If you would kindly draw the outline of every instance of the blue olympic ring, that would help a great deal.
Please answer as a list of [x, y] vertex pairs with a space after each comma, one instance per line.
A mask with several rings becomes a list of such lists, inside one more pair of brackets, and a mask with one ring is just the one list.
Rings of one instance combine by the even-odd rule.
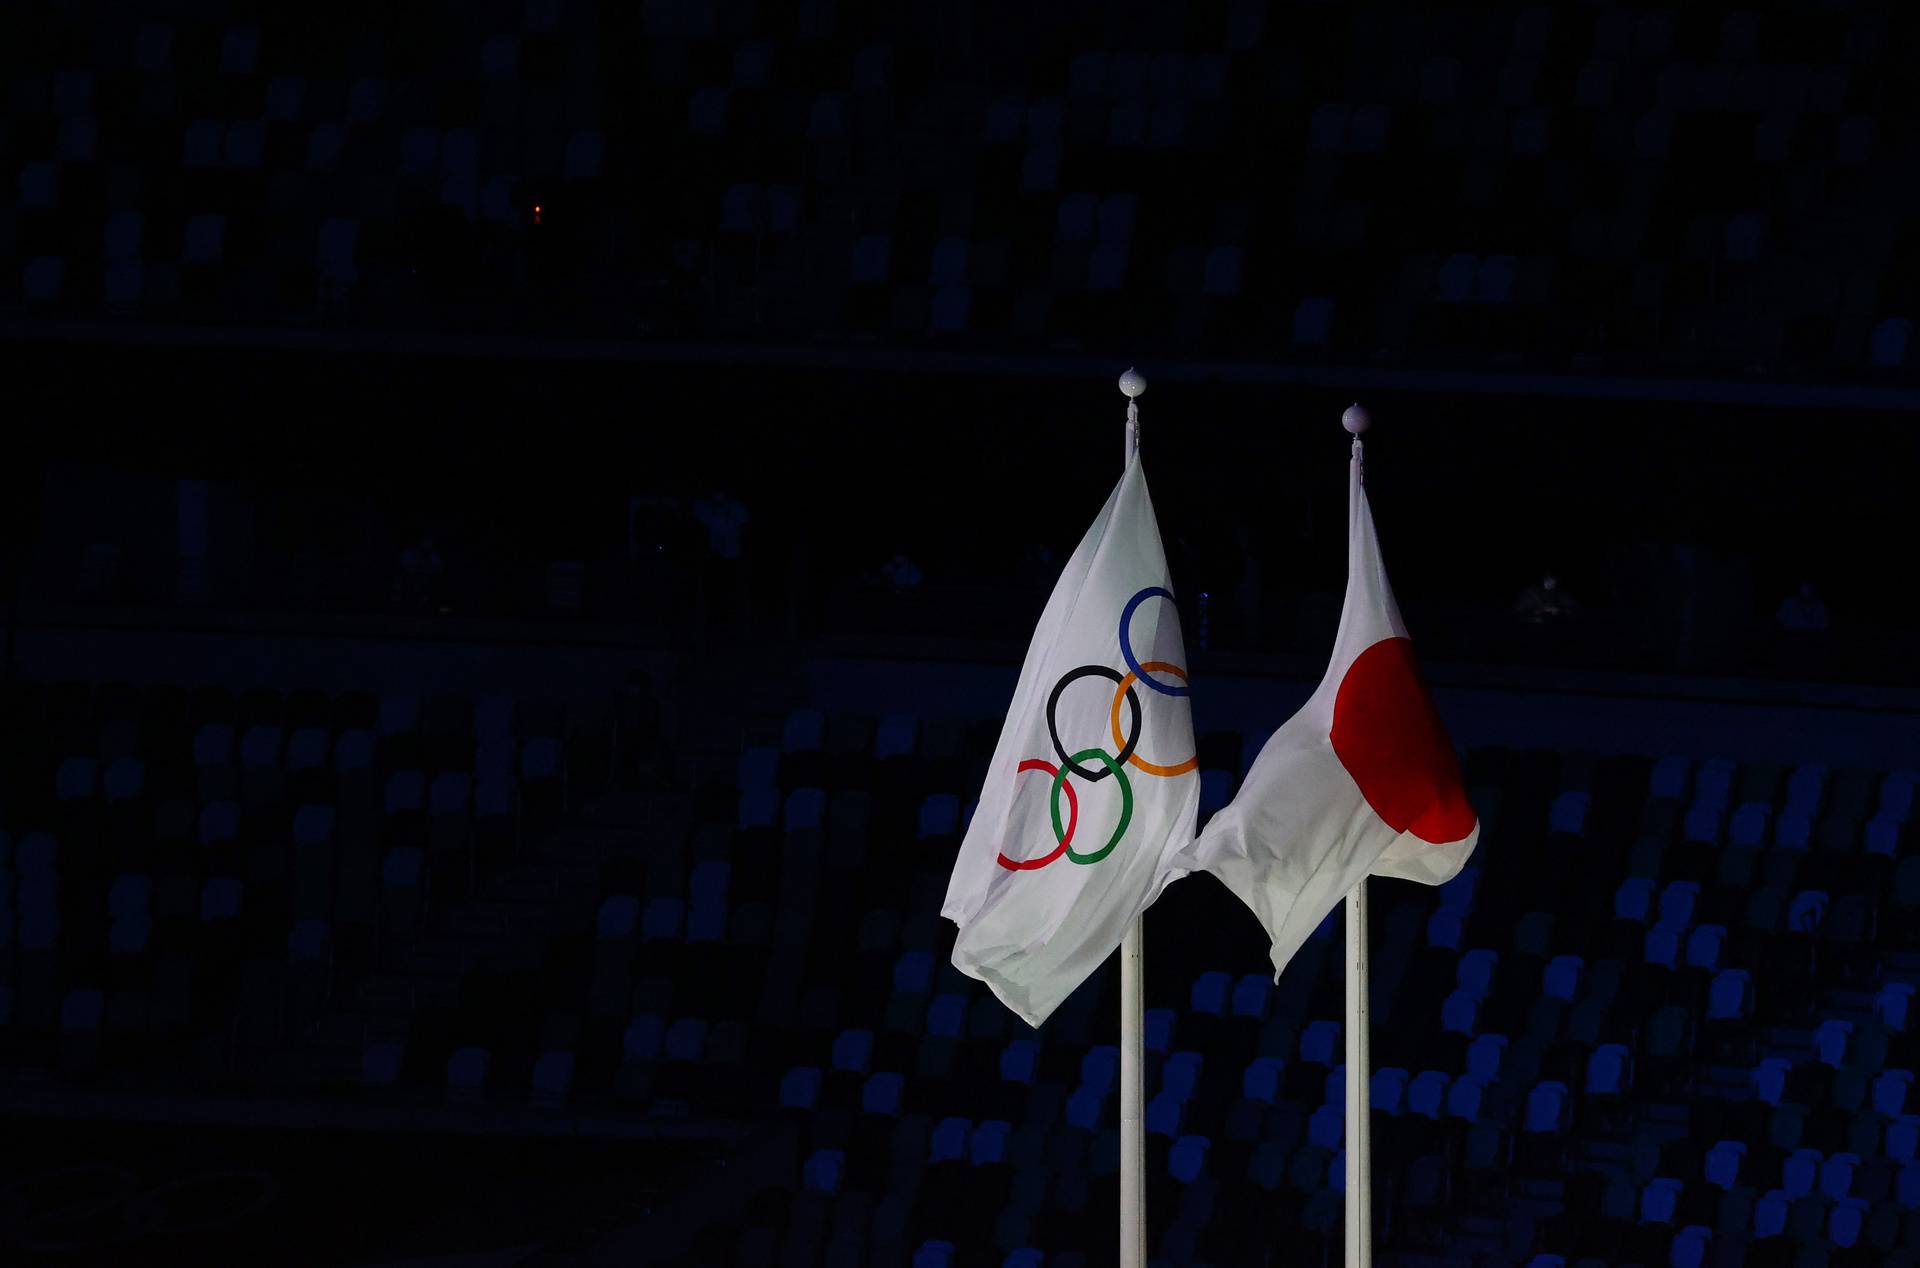
[[1173, 601], [1170, 591], [1162, 587], [1148, 587], [1139, 591], [1125, 605], [1119, 621], [1119, 643], [1122, 656], [1138, 682], [1155, 691], [1171, 696], [1186, 696], [1190, 694], [1190, 685], [1168, 686], [1151, 677], [1142, 667], [1131, 646], [1130, 633], [1131, 619], [1139, 605], [1149, 598], [1158, 597]]

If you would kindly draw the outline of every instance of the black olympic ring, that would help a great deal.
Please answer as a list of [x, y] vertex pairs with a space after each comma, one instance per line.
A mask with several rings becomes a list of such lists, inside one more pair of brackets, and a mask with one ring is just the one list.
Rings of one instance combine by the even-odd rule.
[[[1123, 675], [1118, 671], [1102, 665], [1087, 665], [1068, 671], [1056, 684], [1048, 701], [1046, 717], [1052, 743], [1064, 769], [1090, 783], [1105, 779], [1111, 772], [1111, 768], [1091, 771], [1074, 763], [1058, 732], [1056, 718], [1056, 707], [1063, 692], [1070, 683], [1082, 677], [1095, 676], [1107, 678], [1118, 687], [1123, 681]], [[1141, 733], [1142, 709], [1134, 689], [1130, 684], [1125, 690], [1132, 718], [1129, 737], [1123, 749], [1115, 759], [1115, 766], [1124, 765], [1135, 752]]]

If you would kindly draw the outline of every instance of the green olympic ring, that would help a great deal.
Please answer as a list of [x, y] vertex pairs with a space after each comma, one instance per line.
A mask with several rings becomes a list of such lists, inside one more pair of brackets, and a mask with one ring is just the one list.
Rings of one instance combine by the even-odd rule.
[[1066, 846], [1066, 858], [1077, 864], [1092, 864], [1100, 861], [1110, 854], [1127, 830], [1133, 810], [1133, 796], [1128, 778], [1121, 764], [1101, 748], [1091, 748], [1074, 754], [1060, 767], [1053, 780], [1050, 792], [1050, 807], [1053, 829], [1058, 840], [1063, 842], [1067, 839], [1060, 817], [1060, 794], [1065, 778], [1072, 768], [1083, 761], [1097, 760], [1115, 776], [1121, 793], [1122, 803], [1118, 822], [1109, 840], [1100, 849], [1082, 854]]

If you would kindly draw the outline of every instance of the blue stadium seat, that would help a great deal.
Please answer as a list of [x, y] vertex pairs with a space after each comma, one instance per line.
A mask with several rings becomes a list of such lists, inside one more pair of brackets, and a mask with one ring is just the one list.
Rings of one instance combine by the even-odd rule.
[[531, 1100], [535, 1106], [543, 1108], [557, 1108], [565, 1102], [572, 1083], [575, 1065], [575, 1055], [569, 1051], [550, 1051], [541, 1052], [533, 1067]]
[[1895, 1200], [1903, 1207], [1910, 1211], [1920, 1209], [1920, 1163], [1908, 1159], [1902, 1167], [1898, 1175]]
[[1491, 1083], [1498, 1078], [1505, 1053], [1509, 1043], [1507, 1036], [1496, 1034], [1483, 1034], [1476, 1037], [1467, 1050], [1467, 1074], [1486, 1083]]
[[596, 937], [602, 940], [632, 939], [638, 931], [640, 914], [640, 905], [637, 897], [630, 895], [611, 895], [601, 901], [596, 914]]
[[1745, 970], [1727, 969], [1716, 973], [1711, 982], [1706, 1016], [1711, 1020], [1736, 1020], [1744, 1018], [1751, 1013], [1753, 995], [1751, 977]]
[[1653, 926], [1646, 931], [1643, 940], [1642, 958], [1645, 963], [1671, 969], [1677, 965], [1683, 931], [1663, 924]]
[[1463, 1120], [1470, 1123], [1479, 1121], [1486, 1085], [1481, 1081], [1470, 1076], [1463, 1076], [1449, 1084], [1446, 1096], [1446, 1116]]
[[1803, 1147], [1793, 1150], [1782, 1163], [1781, 1189], [1791, 1198], [1801, 1198], [1810, 1194], [1819, 1178], [1822, 1158], [1818, 1150]]
[[1631, 1081], [1631, 1055], [1624, 1044], [1603, 1044], [1592, 1052], [1588, 1059], [1586, 1074], [1586, 1093], [1590, 1095], [1619, 1095], [1629, 1090]]
[[918, 729], [918, 721], [912, 714], [896, 713], [883, 718], [875, 733], [874, 758], [881, 759], [910, 756], [915, 752]]
[[1686, 795], [1688, 782], [1691, 772], [1691, 762], [1683, 757], [1670, 755], [1661, 758], [1655, 763], [1650, 776], [1649, 796], [1656, 799], [1679, 800]]
[[1849, 1152], [1837, 1152], [1827, 1156], [1820, 1165], [1819, 1180], [1820, 1191], [1829, 1199], [1837, 1202], [1849, 1197], [1852, 1191], [1855, 1173], [1860, 1164], [1859, 1155]]
[[1875, 813], [1875, 818], [1886, 818], [1903, 824], [1908, 820], [1913, 807], [1916, 776], [1903, 770], [1886, 773], [1881, 782], [1878, 803]]
[[999, 1068], [1002, 1081], [1033, 1084], [1039, 1057], [1039, 1044], [1036, 1040], [1023, 1038], [1010, 1041], [1002, 1053]]
[[1725, 806], [1730, 796], [1735, 764], [1731, 759], [1715, 758], [1704, 761], [1696, 772], [1693, 792], [1696, 801], [1719, 806]]
[[900, 1112], [905, 1084], [904, 1076], [896, 1072], [883, 1071], [870, 1075], [862, 1087], [862, 1112], [897, 1117]]
[[663, 1049], [663, 1056], [666, 1061], [693, 1064], [701, 1061], [705, 1050], [708, 1033], [708, 1024], [706, 1020], [698, 1017], [683, 1017], [673, 1021], [667, 1028]]
[[782, 1108], [810, 1110], [816, 1105], [823, 1082], [823, 1073], [818, 1067], [798, 1066], [789, 1069], [782, 1078], [779, 1093], [779, 1102]]
[[922, 840], [952, 836], [959, 833], [960, 800], [955, 794], [941, 793], [928, 796], [920, 807], [919, 816], [918, 837]]
[[1813, 1045], [1816, 1058], [1825, 1065], [1837, 1069], [1845, 1064], [1850, 1038], [1854, 1029], [1853, 1024], [1843, 1019], [1829, 1018], [1822, 1021], [1814, 1030]]
[[806, 1189], [829, 1194], [836, 1194], [840, 1191], [845, 1169], [845, 1153], [840, 1150], [821, 1148], [812, 1152], [803, 1165], [803, 1184]]
[[930, 1135], [928, 1161], [932, 1163], [964, 1159], [972, 1127], [971, 1120], [956, 1116], [950, 1116], [941, 1120]]
[[1011, 1134], [1011, 1124], [1000, 1120], [988, 1120], [978, 1124], [971, 1133], [968, 1148], [968, 1162], [974, 1166], [985, 1166], [999, 1163], [1004, 1160], [1008, 1140]]
[[1808, 848], [1813, 826], [1813, 816], [1809, 813], [1790, 807], [1774, 822], [1774, 845], [1782, 850], [1803, 851]]
[[1703, 1173], [1706, 1180], [1724, 1191], [1732, 1190], [1738, 1183], [1741, 1166], [1748, 1149], [1746, 1142], [1734, 1140], [1720, 1140], [1708, 1151], [1704, 1160]]
[[1868, 1204], [1859, 1198], [1846, 1197], [1836, 1200], [1830, 1212], [1827, 1227], [1827, 1236], [1835, 1246], [1843, 1250], [1850, 1250], [1858, 1245], [1865, 1224]]
[[1529, 1093], [1526, 1105], [1523, 1130], [1530, 1133], [1558, 1133], [1564, 1129], [1567, 1106], [1567, 1090], [1564, 1084], [1557, 1081], [1543, 1081], [1535, 1086]]
[[1171, 1008], [1145, 1009], [1143, 1017], [1143, 1046], [1148, 1052], [1163, 1053], [1168, 1051], [1172, 1043], [1177, 1013]]
[[1263, 1020], [1267, 1017], [1274, 991], [1274, 984], [1271, 977], [1265, 974], [1255, 973], [1243, 975], [1235, 984], [1232, 992], [1231, 1008], [1234, 1016]]
[[1571, 955], [1558, 955], [1550, 961], [1543, 972], [1543, 993], [1545, 997], [1571, 1002], [1577, 997], [1585, 965], [1582, 957]]
[[1103, 1103], [1103, 1093], [1082, 1085], [1072, 1093], [1066, 1104], [1065, 1117], [1068, 1125], [1086, 1131], [1093, 1131], [1099, 1127]]
[[1697, 801], [1688, 807], [1683, 823], [1683, 837], [1689, 843], [1712, 844], [1719, 838], [1725, 808], [1722, 804]]
[[1454, 990], [1443, 1002], [1441, 1012], [1441, 1027], [1444, 1032], [1469, 1036], [1475, 1033], [1480, 1002], [1466, 990]]
[[1202, 1176], [1210, 1141], [1204, 1136], [1190, 1134], [1180, 1136], [1169, 1151], [1168, 1166], [1170, 1175], [1181, 1184], [1192, 1184]]
[[1307, 1141], [1311, 1144], [1327, 1150], [1339, 1149], [1344, 1138], [1344, 1114], [1342, 1106], [1338, 1103], [1319, 1106], [1308, 1119]]
[[649, 899], [644, 910], [641, 925], [641, 934], [643, 941], [678, 941], [681, 936], [684, 917], [684, 904], [680, 899], [666, 896], [658, 896]]
[[909, 951], [902, 954], [896, 961], [893, 973], [893, 989], [896, 994], [918, 995], [926, 993], [931, 985], [933, 973], [933, 957], [925, 951]]
[[1718, 925], [1704, 924], [1695, 927], [1687, 936], [1685, 962], [1688, 967], [1713, 970], [1719, 968], [1726, 935], [1725, 927]]
[[145, 779], [145, 764], [141, 759], [133, 757], [121, 757], [108, 764], [102, 778], [102, 795], [110, 802], [120, 802], [137, 798], [143, 791]]
[[1328, 1020], [1317, 1020], [1309, 1023], [1302, 1033], [1299, 1045], [1299, 1057], [1303, 1062], [1331, 1067], [1336, 1061], [1337, 1048], [1340, 1038], [1340, 1023]]
[[1405, 1103], [1406, 1113], [1417, 1114], [1436, 1121], [1440, 1118], [1450, 1080], [1448, 1075], [1441, 1071], [1427, 1070], [1415, 1075], [1407, 1089]]
[[627, 1060], [635, 1062], [648, 1062], [658, 1059], [663, 1048], [667, 1026], [661, 1017], [650, 1014], [642, 1014], [632, 1018], [623, 1032], [622, 1041], [623, 1054]]
[[405, 1050], [402, 1044], [390, 1041], [376, 1041], [366, 1044], [362, 1054], [360, 1076], [361, 1084], [368, 1087], [390, 1087], [398, 1082], [405, 1058]]
[[1886, 1069], [1879, 1073], [1873, 1082], [1871, 1103], [1874, 1112], [1896, 1119], [1905, 1112], [1908, 1095], [1914, 1079], [1913, 1071], [1901, 1069]]
[[1549, 830], [1556, 833], [1563, 833], [1577, 836], [1583, 834], [1590, 803], [1589, 793], [1575, 790], [1561, 793], [1552, 804], [1549, 817]]
[[1786, 1081], [1792, 1070], [1791, 1062], [1784, 1058], [1771, 1057], [1763, 1059], [1755, 1068], [1752, 1077], [1756, 1100], [1769, 1105], [1778, 1105], [1785, 1095]]
[[1478, 1001], [1484, 1000], [1489, 992], [1498, 964], [1498, 952], [1486, 949], [1474, 949], [1464, 953], [1458, 962], [1456, 972], [1456, 982], [1458, 989]]
[[1771, 811], [1769, 807], [1756, 803], [1745, 803], [1736, 808], [1728, 826], [1728, 840], [1731, 845], [1743, 848], [1757, 848], [1766, 841]]
[[1242, 1096], [1250, 1100], [1272, 1104], [1278, 1094], [1283, 1064], [1277, 1057], [1261, 1056], [1253, 1059], [1243, 1072], [1242, 1085]]
[[1083, 1087], [1101, 1097], [1113, 1090], [1119, 1064], [1119, 1049], [1111, 1045], [1100, 1045], [1091, 1049], [1083, 1056], [1081, 1066], [1081, 1082]]
[[1679, 930], [1683, 930], [1691, 925], [1694, 910], [1700, 890], [1699, 883], [1690, 881], [1675, 881], [1668, 884], [1660, 894], [1658, 910], [1658, 924], [1663, 927]]
[[926, 1021], [927, 1033], [934, 1036], [961, 1037], [967, 1013], [967, 1002], [963, 996], [949, 993], [937, 996], [928, 1007]]
[[781, 807], [780, 791], [773, 784], [769, 783], [741, 789], [736, 823], [739, 828], [746, 829], [774, 827]]
[[1442, 908], [1432, 913], [1428, 920], [1426, 932], [1427, 946], [1458, 950], [1464, 930], [1464, 918], [1459, 911]]
[[1675, 1235], [1670, 1248], [1668, 1260], [1669, 1268], [1702, 1268], [1706, 1261], [1713, 1235], [1712, 1229], [1704, 1225], [1688, 1225]]
[[1144, 1129], [1148, 1134], [1161, 1136], [1171, 1139], [1180, 1135], [1184, 1114], [1184, 1104], [1181, 1098], [1164, 1091], [1149, 1099], [1144, 1112]]
[[1638, 1220], [1642, 1224], [1672, 1224], [1679, 1197], [1684, 1187], [1681, 1180], [1662, 1177], [1650, 1180], [1642, 1189], [1639, 1202]]
[[446, 1074], [447, 1093], [450, 1100], [471, 1101], [478, 1098], [485, 1085], [492, 1061], [490, 1052], [484, 1047], [470, 1045], [456, 1048], [449, 1058]]
[[1653, 882], [1643, 877], [1630, 877], [1621, 883], [1615, 894], [1613, 910], [1616, 918], [1640, 924], [1649, 923], [1653, 894]]
[[1183, 1103], [1192, 1097], [1201, 1072], [1202, 1058], [1200, 1053], [1183, 1051], [1170, 1054], [1162, 1065], [1161, 1074], [1162, 1091]]
[[850, 1071], [863, 1074], [869, 1071], [873, 1044], [873, 1031], [862, 1028], [850, 1028], [840, 1032], [833, 1042], [830, 1069], [837, 1071]]
[[1226, 1010], [1231, 978], [1227, 973], [1220, 971], [1210, 971], [1200, 975], [1194, 982], [1190, 992], [1190, 1010], [1198, 1014], [1221, 1016]]
[[212, 877], [207, 880], [201, 892], [200, 915], [203, 923], [237, 918], [241, 906], [243, 891], [242, 881], [232, 877]]
[[1828, 892], [1817, 890], [1806, 890], [1796, 894], [1786, 908], [1786, 926], [1790, 931], [1811, 932], [1818, 929], [1824, 921], [1829, 903]]
[[1768, 1238], [1780, 1236], [1786, 1230], [1788, 1214], [1792, 1201], [1791, 1196], [1778, 1188], [1767, 1192], [1754, 1204], [1752, 1231], [1756, 1238]]
[[1387, 1066], [1374, 1071], [1372, 1080], [1367, 1080], [1367, 1106], [1397, 1116], [1404, 1107], [1407, 1090], [1407, 1072], [1396, 1066]]
[[788, 832], [818, 830], [824, 821], [827, 804], [827, 796], [823, 789], [804, 787], [795, 789], [787, 795], [782, 818], [783, 826]]
[[916, 1249], [912, 1263], [912, 1268], [953, 1268], [955, 1249], [951, 1242], [939, 1240], [930, 1240], [923, 1243]]

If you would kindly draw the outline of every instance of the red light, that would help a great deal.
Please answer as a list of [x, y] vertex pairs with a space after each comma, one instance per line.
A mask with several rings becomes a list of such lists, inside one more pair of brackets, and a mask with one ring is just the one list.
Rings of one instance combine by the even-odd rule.
[[536, 203], [533, 208], [533, 218], [536, 225], [541, 223], [542, 206]]

